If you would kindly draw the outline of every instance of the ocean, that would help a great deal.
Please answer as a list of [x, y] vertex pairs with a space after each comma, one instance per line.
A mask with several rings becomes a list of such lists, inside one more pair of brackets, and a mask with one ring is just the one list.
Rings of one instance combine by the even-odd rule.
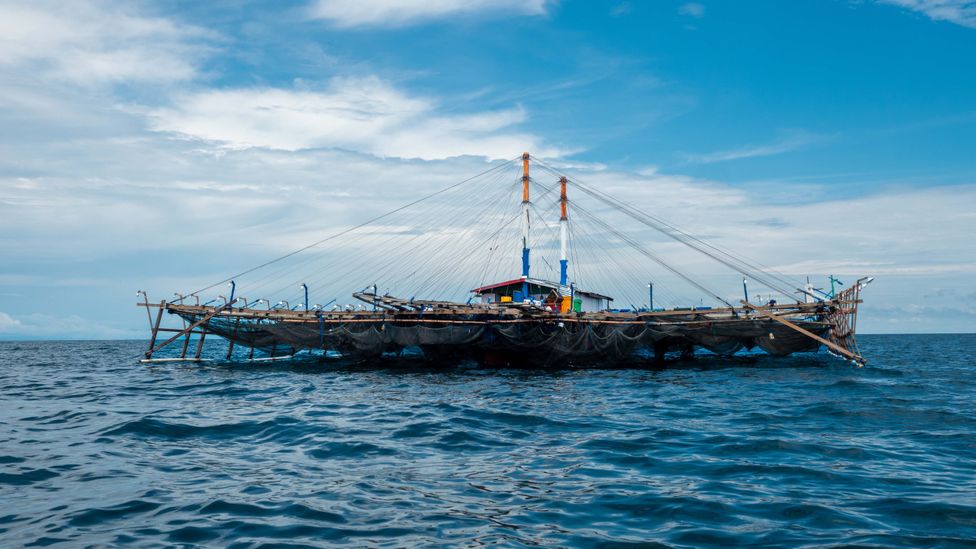
[[862, 369], [824, 354], [789, 357], [700, 358], [663, 368], [518, 370], [482, 368], [466, 364], [341, 367], [312, 363], [138, 364], [145, 342], [0, 342], [0, 546], [367, 546], [464, 545], [617, 547], [633, 544], [682, 547], [746, 545], [973, 546], [976, 540], [976, 335], [866, 335], [859, 338], [869, 364]]

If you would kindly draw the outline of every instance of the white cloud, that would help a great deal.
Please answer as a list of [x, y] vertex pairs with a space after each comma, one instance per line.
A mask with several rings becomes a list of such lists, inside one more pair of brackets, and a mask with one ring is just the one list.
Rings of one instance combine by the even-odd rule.
[[20, 329], [22, 325], [20, 321], [14, 318], [8, 314], [0, 311], [0, 334], [16, 332]]
[[[317, 91], [265, 87], [190, 91], [172, 97], [168, 107], [117, 109], [119, 98], [92, 83], [154, 84], [194, 80], [200, 52], [212, 38], [205, 32], [108, 3], [20, 4], [0, 2], [0, 125], [7, 130], [0, 149], [0, 236], [0, 256], [7, 258], [0, 281], [4, 313], [0, 313], [0, 333], [34, 337], [128, 337], [145, 325], [145, 311], [130, 306], [135, 288], [147, 289], [156, 300], [178, 290], [197, 288], [484, 170], [484, 156], [508, 159], [527, 149], [542, 157], [565, 152], [519, 128], [529, 117], [520, 107], [460, 114], [445, 111], [439, 98], [414, 94], [379, 78], [339, 78]], [[976, 230], [976, 187], [887, 189], [855, 199], [769, 204], [769, 194], [649, 169], [630, 174], [601, 164], [563, 161], [561, 168], [583, 174], [590, 182], [648, 211], [669, 215], [679, 225], [718, 244], [774, 264], [790, 274], [883, 274], [870, 290], [863, 314], [885, 315], [896, 304], [918, 312], [918, 287], [967, 288], [976, 268], [969, 236]], [[432, 2], [414, 10], [364, 1], [359, 16], [326, 18], [341, 26], [380, 24], [377, 16], [399, 25], [472, 11], [491, 12], [488, 3]], [[821, 137], [797, 132], [772, 143], [697, 155], [701, 163], [781, 153], [815, 143]], [[730, 277], [672, 242], [648, 239], [662, 255], [724, 289]], [[94, 318], [44, 316], [31, 311], [52, 310], [68, 302]], [[510, 4], [491, 4], [518, 13], [544, 13], [546, 2]], [[468, 206], [506, 206], [472, 193]], [[370, 256], [356, 249], [344, 262], [369, 264]], [[251, 300], [266, 291], [245, 285]], [[504, 194], [505, 180], [485, 188]], [[435, 274], [449, 271], [435, 261], [429, 267]], [[974, 325], [970, 314], [952, 327]], [[483, 256], [469, 252], [464, 259], [477, 262]], [[377, 236], [403, 227], [382, 227]], [[448, 251], [459, 242], [444, 238]], [[155, 132], [146, 130], [146, 112]], [[160, 131], [189, 138], [170, 139]]]
[[976, 1], [970, 0], [878, 0], [884, 3], [892, 4], [920, 12], [934, 20], [945, 21], [976, 29]]
[[226, 148], [266, 147], [271, 149], [292, 150], [319, 148], [338, 148], [364, 152], [384, 157], [420, 158], [429, 159], [466, 155], [479, 155], [494, 158], [511, 158], [528, 149], [543, 155], [555, 155], [561, 152], [545, 145], [536, 136], [511, 129], [527, 118], [521, 108], [456, 115], [439, 114], [436, 99], [413, 96], [376, 77], [359, 78], [334, 78], [325, 91], [300, 91], [270, 88], [214, 90], [185, 95], [177, 99], [173, 107], [153, 111], [154, 129], [217, 143]]
[[701, 19], [705, 14], [705, 8], [702, 4], [695, 2], [689, 2], [682, 5], [678, 8], [679, 14]]
[[[0, 290], [24, 294], [16, 303], [48, 299], [76, 304], [79, 310], [98, 311], [87, 333], [101, 337], [129, 337], [97, 323], [143, 328], [146, 314], [130, 306], [135, 289], [147, 289], [154, 299], [201, 287], [449, 185], [485, 169], [482, 158], [464, 157], [435, 161], [389, 159], [335, 150], [231, 150], [219, 155], [194, 150], [191, 141], [144, 140], [91, 142], [34, 153], [46, 174], [37, 178], [0, 180], [0, 234], [18, 234], [16, 239], [0, 240], [0, 255], [18, 258], [0, 279]], [[762, 201], [765, 193], [658, 171], [635, 173], [581, 163], [567, 169], [590, 183], [644, 210], [661, 215], [721, 247], [735, 250], [797, 278], [827, 275], [880, 275], [863, 309], [866, 330], [885, 330], [886, 305], [951, 305], [954, 297], [921, 299], [918, 289], [966, 287], [976, 270], [969, 237], [976, 228], [976, 217], [969, 206], [976, 200], [976, 187], [889, 189], [860, 198], [771, 205]], [[591, 207], [620, 230], [633, 234], [671, 263], [719, 290], [737, 287], [735, 274], [693, 252], [638, 226], [627, 218]], [[15, 306], [8, 298], [0, 322], [23, 336], [43, 336], [47, 319], [30, 317], [36, 304]], [[342, 269], [371, 273], [370, 266], [385, 265], [396, 248], [378, 247], [375, 256], [366, 247], [338, 253]], [[240, 280], [239, 291], [248, 297], [289, 298], [272, 292], [298, 277], [288, 266], [267, 272], [273, 283], [258, 289], [253, 281]], [[329, 297], [349, 301], [345, 282], [329, 278], [337, 263], [320, 260], [303, 267], [330, 282]], [[84, 337], [85, 323], [76, 319], [65, 325], [49, 325], [48, 335]], [[610, 250], [634, 265], [628, 275], [654, 273], [653, 265], [640, 264], [627, 248]], [[549, 238], [545, 228], [539, 225], [534, 252], [538, 269]], [[464, 212], [505, 205], [478, 194]], [[380, 239], [408, 224], [379, 227], [373, 238]], [[486, 191], [504, 197], [506, 182], [500, 179]], [[426, 266], [429, 272], [455, 270], [435, 260]], [[943, 329], [962, 329], [972, 322], [961, 317]], [[482, 256], [471, 251], [465, 264], [476, 265]], [[457, 249], [458, 241], [443, 240], [446, 253]], [[571, 200], [587, 203], [580, 191], [571, 191]], [[548, 175], [537, 167], [534, 176], [542, 183]], [[662, 279], [660, 289], [662, 301], [669, 283]], [[548, 205], [536, 192], [540, 211]], [[514, 237], [506, 251], [517, 253]], [[625, 294], [609, 289], [623, 302]], [[51, 161], [57, 154], [70, 161]], [[16, 321], [35, 328], [14, 327]]]
[[364, 26], [378, 26], [389, 27], [409, 25], [431, 20], [448, 18], [464, 14], [531, 15], [544, 15], [551, 0], [317, 0], [310, 8], [311, 17], [328, 21], [337, 27], [344, 28]]
[[771, 143], [759, 145], [753, 145], [732, 149], [700, 154], [689, 154], [685, 156], [686, 160], [692, 163], [705, 164], [781, 154], [801, 149], [826, 140], [825, 136], [799, 131], [789, 132], [783, 137]]
[[202, 42], [213, 38], [212, 33], [196, 27], [180, 25], [168, 19], [135, 13], [128, 4], [93, 1], [61, 2], [19, 2], [1, 1], [0, 6], [0, 68], [18, 69], [68, 82], [85, 84], [105, 82], [163, 82], [188, 80], [197, 74], [196, 60], [205, 47]]

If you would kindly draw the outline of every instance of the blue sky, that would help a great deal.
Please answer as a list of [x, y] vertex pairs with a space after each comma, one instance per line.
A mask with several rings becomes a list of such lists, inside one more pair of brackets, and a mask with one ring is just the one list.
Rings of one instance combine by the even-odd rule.
[[[976, 221], [976, 5], [968, 0], [742, 2], [481, 0], [314, 0], [289, 2], [0, 3], [0, 216], [0, 339], [142, 337], [145, 319], [132, 305], [135, 289], [148, 289], [157, 299], [213, 281], [480, 170], [490, 161], [530, 151], [653, 212], [798, 278], [874, 275], [860, 326], [866, 332], [976, 331], [976, 248], [971, 241]], [[710, 280], [734, 289], [733, 278], [715, 272]]]

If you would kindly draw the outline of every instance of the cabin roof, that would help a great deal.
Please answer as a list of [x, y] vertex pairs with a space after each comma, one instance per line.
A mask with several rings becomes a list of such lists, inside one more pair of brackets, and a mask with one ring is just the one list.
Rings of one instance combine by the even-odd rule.
[[[472, 292], [481, 294], [490, 292], [492, 290], [516, 285], [520, 285], [525, 282], [532, 285], [559, 290], [563, 293], [568, 293], [568, 288], [557, 283], [540, 279], [530, 278], [520, 278], [511, 280], [487, 285], [473, 289]], [[575, 293], [584, 295], [598, 299], [604, 299], [612, 301], [612, 297], [586, 290], [574, 289]]]
[[[484, 293], [490, 290], [511, 285], [518, 284], [522, 283], [523, 279], [519, 278], [513, 280], [491, 284], [473, 289], [472, 292], [479, 293]], [[547, 283], [542, 284], [538, 284], [531, 279], [526, 279], [529, 283], [533, 283], [540, 285], [554, 287]]]

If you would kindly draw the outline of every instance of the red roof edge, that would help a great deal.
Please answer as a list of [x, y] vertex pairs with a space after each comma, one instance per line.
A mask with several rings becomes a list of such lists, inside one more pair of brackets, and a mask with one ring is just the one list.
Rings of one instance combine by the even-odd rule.
[[524, 280], [521, 278], [512, 280], [488, 285], [473, 289], [472, 292], [480, 293], [488, 290], [517, 283], [520, 283]]

